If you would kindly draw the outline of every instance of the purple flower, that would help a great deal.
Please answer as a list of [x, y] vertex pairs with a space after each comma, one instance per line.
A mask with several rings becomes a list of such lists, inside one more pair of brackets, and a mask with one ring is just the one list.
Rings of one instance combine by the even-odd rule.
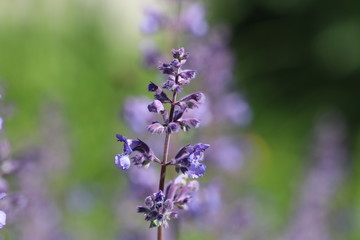
[[142, 213], [145, 215], [145, 219], [146, 221], [150, 221], [150, 228], [155, 227], [162, 226], [167, 227], [168, 225], [167, 221], [176, 216], [176, 212], [172, 211], [173, 209], [174, 204], [171, 199], [166, 199], [165, 201], [165, 196], [163, 192], [161, 190], [145, 198], [145, 208], [144, 206], [140, 206], [136, 209], [138, 213]]
[[188, 69], [187, 70], [183, 70], [179, 73], [179, 77], [178, 82], [180, 85], [189, 84], [193, 78], [194, 79], [196, 76], [196, 71]]
[[204, 152], [208, 147], [209, 149], [209, 145], [207, 144], [197, 143], [199, 144], [197, 144], [193, 146], [188, 145], [179, 150], [174, 160], [173, 160], [176, 166], [176, 170], [177, 172], [181, 171], [183, 173], [187, 173], [191, 178], [195, 178], [202, 177], [203, 175], [206, 171], [206, 166], [198, 162], [203, 160]]
[[145, 18], [141, 24], [141, 29], [144, 33], [148, 34], [152, 34], [156, 32], [162, 27], [164, 20], [164, 16], [161, 15], [161, 13], [156, 11], [152, 9], [147, 9], [147, 11], [145, 11]]
[[181, 63], [179, 60], [180, 59], [174, 59], [170, 62], [170, 66], [171, 65], [175, 68], [180, 68], [182, 64]]
[[163, 83], [162, 86], [164, 88], [170, 91], [179, 92], [181, 92], [183, 89], [180, 85], [176, 84], [174, 80], [173, 79], [169, 79]]
[[208, 25], [205, 19], [205, 9], [203, 4], [199, 3], [195, 3], [191, 5], [190, 6], [190, 7], [183, 12], [181, 18], [184, 29], [196, 36], [201, 36], [205, 35], [208, 30]]
[[142, 141], [140, 139], [136, 140], [128, 139], [122, 135], [118, 134], [116, 134], [117, 140], [124, 143], [123, 148], [124, 153], [123, 154], [119, 154], [115, 156], [115, 163], [119, 168], [123, 170], [127, 170], [130, 166], [130, 154], [134, 151], [136, 151], [140, 154], [133, 155], [132, 159], [135, 165], [147, 166], [150, 162], [151, 160], [155, 160], [156, 158], [155, 156], [147, 144], [146, 144]]
[[187, 182], [187, 177], [182, 174], [173, 181], [170, 181], [166, 188], [165, 195], [161, 190], [145, 198], [145, 206], [139, 206], [136, 212], [145, 214], [145, 220], [150, 222], [150, 228], [155, 227], [161, 226], [168, 227], [168, 220], [172, 219], [177, 218], [178, 214], [174, 209], [176, 207], [179, 209], [188, 209], [188, 203], [190, 203], [194, 192], [198, 190], [199, 186], [198, 181], [193, 181]]
[[174, 205], [180, 209], [184, 209], [187, 210], [188, 208], [188, 204], [190, 203], [193, 196], [193, 193], [199, 189], [199, 183], [195, 180], [187, 182], [187, 176], [183, 174], [181, 174], [173, 181], [169, 181], [171, 182], [167, 185], [166, 190], [165, 199], [168, 199], [172, 201], [173, 205]]
[[199, 128], [200, 122], [198, 119], [192, 118], [190, 119], [185, 119], [179, 120], [179, 122], [183, 131], [189, 131], [191, 127], [197, 128], [198, 126]]
[[138, 133], [143, 132], [145, 128], [146, 129], [149, 122], [153, 122], [156, 119], [154, 115], [147, 110], [147, 106], [149, 102], [149, 99], [147, 98], [129, 97], [126, 101], [124, 105], [124, 115], [126, 123], [130, 126], [133, 131]]
[[146, 45], [148, 46], [143, 46], [141, 50], [142, 51], [143, 61], [144, 65], [148, 68], [152, 68], [156, 67], [158, 63], [161, 58], [161, 55], [158, 49], [157, 49], [152, 45]]
[[119, 168], [123, 170], [127, 170], [130, 166], [130, 159], [128, 155], [120, 154], [119, 154], [115, 156], [115, 163]]
[[158, 100], [153, 100], [148, 106], [149, 113], [150, 112], [159, 113], [163, 113], [165, 110], [165, 108], [163, 104]]
[[4, 119], [0, 117], [0, 130], [2, 130], [3, 120]]
[[171, 64], [161, 63], [159, 67], [157, 68], [162, 71], [163, 74], [173, 75], [175, 74], [175, 70], [173, 65]]
[[178, 59], [184, 58], [183, 57], [185, 52], [184, 48], [181, 48], [176, 50], [174, 49], [171, 51], [173, 55], [173, 58]]
[[240, 126], [244, 126], [250, 123], [250, 122], [252, 118], [252, 113], [249, 105], [242, 96], [236, 93], [229, 93], [231, 94], [227, 94], [222, 97], [222, 101], [219, 101], [217, 105], [215, 106], [216, 110], [214, 111], [220, 111], [223, 113], [219, 117], [222, 122], [227, 122], [231, 121], [231, 122]]
[[180, 66], [186, 63], [187, 60], [190, 54], [187, 51], [186, 53], [184, 48], [181, 48], [176, 50], [174, 49], [172, 50], [173, 58], [179, 61], [180, 65]]
[[[220, 137], [210, 143], [212, 147], [207, 155], [211, 157], [206, 160], [214, 162], [219, 168], [228, 173], [235, 173], [239, 171], [243, 166], [251, 151], [251, 143], [242, 138], [224, 137]], [[218, 159], [222, 159], [222, 162], [218, 161]], [[222, 156], [226, 156], [225, 158]]]
[[148, 131], [152, 134], [162, 134], [164, 132], [165, 128], [161, 123], [157, 122], [154, 122], [148, 126]]
[[205, 97], [203, 93], [199, 92], [195, 93], [193, 93], [186, 96], [179, 100], [178, 103], [182, 103], [181, 102], [186, 104], [186, 107], [191, 109], [198, 106], [200, 104], [201, 104]]
[[167, 96], [165, 92], [155, 84], [151, 82], [148, 86], [148, 91], [151, 92], [155, 92], [154, 96], [155, 98], [156, 99], [163, 103], [168, 103], [172, 101], [167, 97]]
[[6, 224], [6, 213], [5, 212], [0, 210], [0, 229], [4, 227]]
[[167, 133], [171, 133], [170, 134], [179, 132], [180, 128], [180, 125], [179, 124], [175, 122], [170, 122], [172, 123], [169, 123], [166, 129]]
[[206, 165], [203, 164], [198, 162], [195, 162], [190, 165], [190, 166], [187, 173], [188, 174], [190, 178], [196, 178], [201, 177], [205, 174], [206, 170]]

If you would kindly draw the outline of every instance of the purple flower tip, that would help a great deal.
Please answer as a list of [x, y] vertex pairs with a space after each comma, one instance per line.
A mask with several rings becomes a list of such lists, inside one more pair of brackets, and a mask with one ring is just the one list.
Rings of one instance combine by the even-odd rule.
[[159, 87], [155, 84], [151, 82], [150, 83], [148, 86], [148, 91], [151, 92], [155, 92], [158, 88]]
[[117, 165], [121, 170], [125, 170], [129, 169], [130, 165], [130, 159], [128, 155], [119, 154], [115, 156], [115, 165]]
[[148, 126], [148, 131], [152, 134], [162, 134], [164, 131], [165, 127], [161, 124], [159, 122], [156, 122], [152, 123], [152, 124]]
[[175, 133], [179, 132], [180, 128], [180, 125], [179, 124], [175, 122], [172, 122], [168, 124], [167, 129], [166, 128], [167, 133]]
[[116, 134], [116, 139], [117, 137], [118, 141], [122, 142], [126, 142], [127, 140], [127, 138], [122, 135], [118, 134]]

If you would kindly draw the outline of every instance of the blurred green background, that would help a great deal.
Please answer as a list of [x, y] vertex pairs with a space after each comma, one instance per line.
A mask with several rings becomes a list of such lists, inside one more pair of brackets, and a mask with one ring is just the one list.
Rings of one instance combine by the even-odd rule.
[[[139, 43], [142, 37], [138, 29], [144, 6], [143, 1], [29, 0], [1, 0], [0, 8], [0, 83], [4, 90], [5, 102], [13, 107], [12, 113], [5, 117], [4, 130], [12, 146], [14, 158], [31, 147], [46, 144], [40, 129], [49, 124], [44, 112], [48, 107], [57, 109], [65, 125], [65, 137], [70, 153], [69, 167], [65, 176], [58, 177], [48, 187], [54, 194], [54, 200], [62, 208], [64, 216], [63, 222], [68, 232], [78, 239], [112, 239], [119, 227], [113, 209], [108, 206], [114, 205], [114, 193], [120, 193], [125, 179], [113, 165], [113, 156], [119, 151], [119, 146], [114, 140], [114, 133], [128, 133], [120, 117], [122, 103], [126, 96], [145, 94], [146, 84], [154, 78], [155, 74], [142, 70]], [[294, 198], [294, 186], [303, 172], [310, 133], [317, 115], [332, 108], [342, 112], [348, 125], [350, 156], [347, 163], [347, 178], [338, 195], [337, 205], [353, 212], [351, 225], [339, 228], [349, 240], [360, 239], [360, 196], [359, 192], [360, 174], [359, 154], [360, 140], [359, 130], [360, 50], [360, 3], [354, 0], [343, 3], [332, 1], [227, 0], [220, 2], [207, 0], [210, 24], [221, 22], [229, 25], [232, 31], [231, 46], [237, 58], [236, 68], [237, 84], [246, 95], [255, 115], [249, 131], [260, 139], [262, 152], [253, 160], [255, 168], [247, 179], [247, 185], [269, 196], [275, 202], [270, 209], [264, 208], [264, 214], [276, 214], [274, 226], [278, 231], [287, 222]], [[67, 208], [67, 196], [74, 186], [87, 186], [94, 195], [91, 210], [78, 213]], [[10, 230], [4, 229], [2, 233], [11, 238]]]

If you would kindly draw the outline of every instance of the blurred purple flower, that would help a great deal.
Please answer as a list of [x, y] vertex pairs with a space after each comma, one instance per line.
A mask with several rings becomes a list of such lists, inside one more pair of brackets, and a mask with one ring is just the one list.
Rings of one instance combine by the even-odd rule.
[[153, 68], [157, 67], [162, 57], [158, 49], [152, 44], [145, 44], [141, 49], [142, 54], [143, 58], [143, 62], [145, 66], [145, 67], [153, 69]]
[[249, 105], [239, 94], [235, 93], [230, 93], [222, 97], [222, 101], [217, 104], [214, 110], [223, 113], [219, 115], [219, 117], [223, 123], [227, 123], [230, 121], [234, 124], [241, 126], [244, 126], [249, 124], [252, 119], [252, 113]]
[[347, 158], [347, 150], [345, 146], [346, 140], [346, 131], [344, 121], [340, 115], [331, 113], [319, 119], [315, 127], [315, 141], [313, 145], [313, 165], [309, 171], [301, 190], [298, 205], [295, 213], [291, 221], [287, 230], [282, 239], [303, 240], [303, 239], [312, 240], [326, 240], [330, 239], [332, 235], [328, 223], [333, 197], [341, 182], [344, 172], [344, 165]]
[[160, 29], [163, 25], [165, 22], [165, 16], [160, 13], [162, 12], [156, 11], [158, 10], [147, 8], [144, 13], [145, 14], [145, 18], [143, 20], [141, 24], [141, 29], [143, 33], [148, 34], [152, 34], [160, 30]]
[[147, 110], [147, 106], [150, 100], [146, 98], [142, 97], [130, 97], [125, 101], [124, 108], [124, 114], [123, 114], [126, 122], [128, 126], [130, 126], [133, 131], [137, 133], [143, 132], [144, 130], [150, 122], [154, 121], [154, 115]]
[[[212, 163], [217, 165], [221, 169], [227, 172], [232, 173], [236, 173], [240, 170], [244, 163], [250, 150], [248, 144], [242, 139], [238, 139], [231, 137], [224, 136], [217, 138], [210, 142], [213, 148], [209, 149], [209, 159]], [[221, 161], [218, 160], [221, 159]]]
[[202, 36], [206, 34], [208, 30], [208, 24], [206, 20], [205, 19], [205, 15], [206, 11], [204, 5], [200, 3], [193, 3], [186, 9], [182, 13], [180, 19], [180, 23], [182, 27], [186, 31], [196, 36]]

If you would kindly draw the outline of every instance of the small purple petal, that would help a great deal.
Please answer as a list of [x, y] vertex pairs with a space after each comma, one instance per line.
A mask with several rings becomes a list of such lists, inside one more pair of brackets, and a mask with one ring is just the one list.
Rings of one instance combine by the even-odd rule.
[[144, 202], [146, 206], [150, 208], [154, 206], [154, 202], [151, 196], [147, 196], [149, 197], [146, 197]]
[[165, 108], [162, 103], [158, 100], [153, 100], [148, 106], [148, 108], [149, 112], [162, 113], [165, 109]]
[[168, 124], [167, 129], [166, 128], [167, 133], [175, 133], [179, 132], [180, 128], [180, 125], [179, 124], [175, 122], [172, 122]]
[[175, 71], [173, 68], [173, 66], [171, 64], [161, 63], [159, 67], [157, 68], [161, 71], [162, 71], [163, 74], [174, 75]]
[[140, 213], [148, 213], [150, 210], [149, 209], [145, 207], [140, 206], [138, 207], [137, 208], [137, 212]]
[[185, 103], [187, 107], [191, 109], [198, 106], [198, 105], [202, 103], [205, 98], [204, 94], [200, 92], [196, 92], [198, 93], [193, 93], [188, 95], [184, 97], [178, 101], [179, 103], [181, 102]]
[[164, 203], [164, 208], [167, 210], [172, 210], [174, 206], [174, 205], [171, 199], [167, 199]]
[[125, 136], [118, 134], [116, 134], [116, 136], [118, 140], [119, 141], [124, 143], [123, 149], [124, 153], [124, 154], [129, 155], [131, 154], [133, 150], [132, 149], [129, 145], [129, 141], [128, 140]]
[[185, 52], [184, 48], [182, 48], [175, 50], [174, 48], [172, 51], [173, 57], [177, 59], [181, 58], [183, 57]]
[[152, 134], [162, 134], [164, 132], [165, 128], [163, 125], [157, 122], [154, 123], [148, 126], [148, 131]]
[[169, 98], [167, 96], [165, 92], [155, 84], [151, 82], [148, 86], [148, 91], [153, 92], [155, 92], [155, 96], [154, 94], [155, 99], [156, 99], [162, 102], [162, 103], [167, 102], [171, 102]]
[[154, 201], [156, 202], [160, 202], [164, 201], [165, 196], [161, 190], [158, 191], [160, 192], [155, 193], [154, 196]]
[[181, 63], [178, 59], [173, 59], [170, 63], [173, 67], [178, 68], [180, 68], [182, 64]]
[[119, 166], [117, 167], [123, 170], [127, 170], [130, 166], [130, 159], [128, 155], [119, 154], [115, 156], [115, 165]]
[[127, 138], [125, 136], [118, 134], [116, 134], [116, 136], [118, 140], [118, 141], [123, 142], [127, 142]]
[[148, 86], [148, 91], [151, 92], [156, 92], [156, 91], [158, 88], [159, 87], [155, 84], [151, 82], [150, 83]]
[[206, 166], [203, 164], [197, 162], [193, 164], [192, 163], [188, 171], [188, 174], [190, 178], [196, 178], [201, 177], [205, 174], [206, 170]]
[[191, 80], [195, 78], [196, 76], [196, 71], [192, 70], [183, 70], [179, 75], [178, 83], [181, 85], [185, 84], [189, 84]]

